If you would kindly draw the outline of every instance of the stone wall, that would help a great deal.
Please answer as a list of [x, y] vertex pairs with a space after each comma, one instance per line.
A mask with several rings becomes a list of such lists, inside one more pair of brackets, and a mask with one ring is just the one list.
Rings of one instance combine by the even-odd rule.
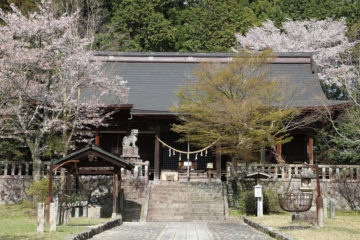
[[16, 203], [21, 201], [26, 197], [26, 193], [25, 190], [29, 187], [31, 183], [32, 177], [14, 177], [8, 176], [10, 177], [0, 177], [0, 204], [9, 204]]
[[[122, 189], [120, 199], [123, 199], [123, 204], [119, 203], [123, 210], [123, 217], [124, 221], [139, 221], [140, 219], [142, 207], [145, 202], [146, 187], [148, 182], [147, 178], [137, 177], [129, 177], [121, 181], [121, 187]], [[113, 182], [112, 176], [80, 176], [80, 189], [85, 189], [90, 197], [89, 205], [93, 206], [97, 206], [101, 207], [101, 217], [110, 217], [112, 213], [113, 199], [112, 189], [113, 185], [112, 180]], [[26, 198], [26, 189], [30, 186], [32, 178], [31, 176], [10, 176], [6, 177], [0, 177], [0, 204], [10, 204], [20, 202]], [[54, 180], [56, 183], [60, 183], [60, 179], [57, 175]], [[74, 179], [72, 179], [72, 183], [74, 184]]]
[[[235, 183], [230, 163], [228, 166], [228, 176], [226, 184], [228, 191], [228, 195], [229, 207], [235, 208], [238, 204], [238, 197], [240, 193], [244, 188], [251, 189], [254, 184], [255, 186], [255, 180], [251, 179], [245, 179], [244, 176], [249, 173], [257, 171], [264, 172], [272, 176], [270, 179], [260, 179], [263, 190], [272, 190], [278, 193], [292, 192], [298, 192], [302, 180], [291, 178], [291, 174], [300, 174], [303, 165], [296, 166], [292, 165], [257, 164], [245, 166], [242, 164], [238, 167], [237, 172], [238, 176], [242, 179], [242, 187]], [[327, 166], [320, 169], [320, 187], [322, 196], [325, 201], [333, 200], [336, 204], [336, 209], [350, 209], [351, 207], [349, 202], [346, 198], [351, 195], [356, 195], [360, 190], [359, 170], [360, 166], [356, 165], [350, 165], [346, 168], [343, 166]], [[312, 179], [311, 184], [313, 188], [313, 206], [315, 206], [315, 201], [317, 193], [316, 179]], [[332, 169], [335, 171], [332, 171], [328, 169]], [[334, 175], [330, 174], [333, 172]], [[358, 204], [359, 207], [360, 202]]]

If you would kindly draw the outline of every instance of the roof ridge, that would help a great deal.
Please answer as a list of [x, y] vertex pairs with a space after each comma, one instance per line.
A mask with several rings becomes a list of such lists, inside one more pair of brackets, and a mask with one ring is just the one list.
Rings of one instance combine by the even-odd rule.
[[[236, 56], [236, 53], [232, 52], [176, 52], [130, 52], [108, 51], [94, 51], [94, 55], [97, 56], [115, 56], [138, 57], [146, 57], [150, 56], [157, 57], [210, 57], [232, 57]], [[315, 53], [313, 52], [274, 52], [273, 54], [277, 57], [311, 57]]]

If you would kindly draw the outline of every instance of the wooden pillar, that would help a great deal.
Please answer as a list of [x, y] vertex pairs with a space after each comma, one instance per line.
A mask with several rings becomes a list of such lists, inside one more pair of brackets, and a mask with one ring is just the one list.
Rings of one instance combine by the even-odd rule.
[[100, 146], [100, 138], [99, 133], [100, 132], [96, 131], [95, 141], [95, 145]]
[[154, 155], [154, 180], [158, 180], [160, 177], [160, 145], [159, 141], [155, 138]]
[[221, 179], [221, 144], [219, 141], [216, 145], [216, 166], [217, 178], [220, 179]]
[[314, 164], [313, 153], [313, 136], [311, 132], [308, 136], [308, 154], [309, 164]]

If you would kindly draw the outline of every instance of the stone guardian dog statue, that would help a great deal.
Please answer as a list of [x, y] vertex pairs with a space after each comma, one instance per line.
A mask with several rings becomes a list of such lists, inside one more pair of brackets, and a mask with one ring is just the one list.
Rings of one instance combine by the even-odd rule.
[[132, 129], [130, 135], [128, 136], [124, 136], [122, 142], [123, 148], [131, 147], [129, 146], [131, 145], [133, 147], [137, 147], [136, 144], [138, 132], [138, 129]]

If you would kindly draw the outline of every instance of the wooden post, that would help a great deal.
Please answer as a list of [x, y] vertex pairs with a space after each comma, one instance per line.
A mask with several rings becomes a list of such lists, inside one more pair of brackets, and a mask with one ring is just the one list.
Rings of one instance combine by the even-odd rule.
[[160, 177], [160, 145], [159, 141], [155, 138], [154, 155], [154, 180], [158, 180]]
[[37, 220], [37, 232], [44, 232], [44, 224], [45, 220], [44, 222], [45, 208], [44, 203], [38, 203]]
[[50, 204], [52, 201], [52, 191], [53, 177], [52, 172], [53, 174], [53, 161], [51, 160], [49, 172], [49, 180], [48, 191], [48, 195], [46, 199], [46, 224], [49, 225], [50, 225]]
[[314, 161], [313, 152], [313, 138], [312, 134], [313, 133], [309, 134], [308, 141], [309, 151], [308, 155], [309, 153], [309, 164], [312, 165]]
[[95, 145], [100, 146], [100, 138], [99, 133], [100, 132], [96, 131], [95, 141]]
[[220, 179], [221, 179], [221, 144], [219, 141], [216, 145], [216, 168], [217, 178]]

